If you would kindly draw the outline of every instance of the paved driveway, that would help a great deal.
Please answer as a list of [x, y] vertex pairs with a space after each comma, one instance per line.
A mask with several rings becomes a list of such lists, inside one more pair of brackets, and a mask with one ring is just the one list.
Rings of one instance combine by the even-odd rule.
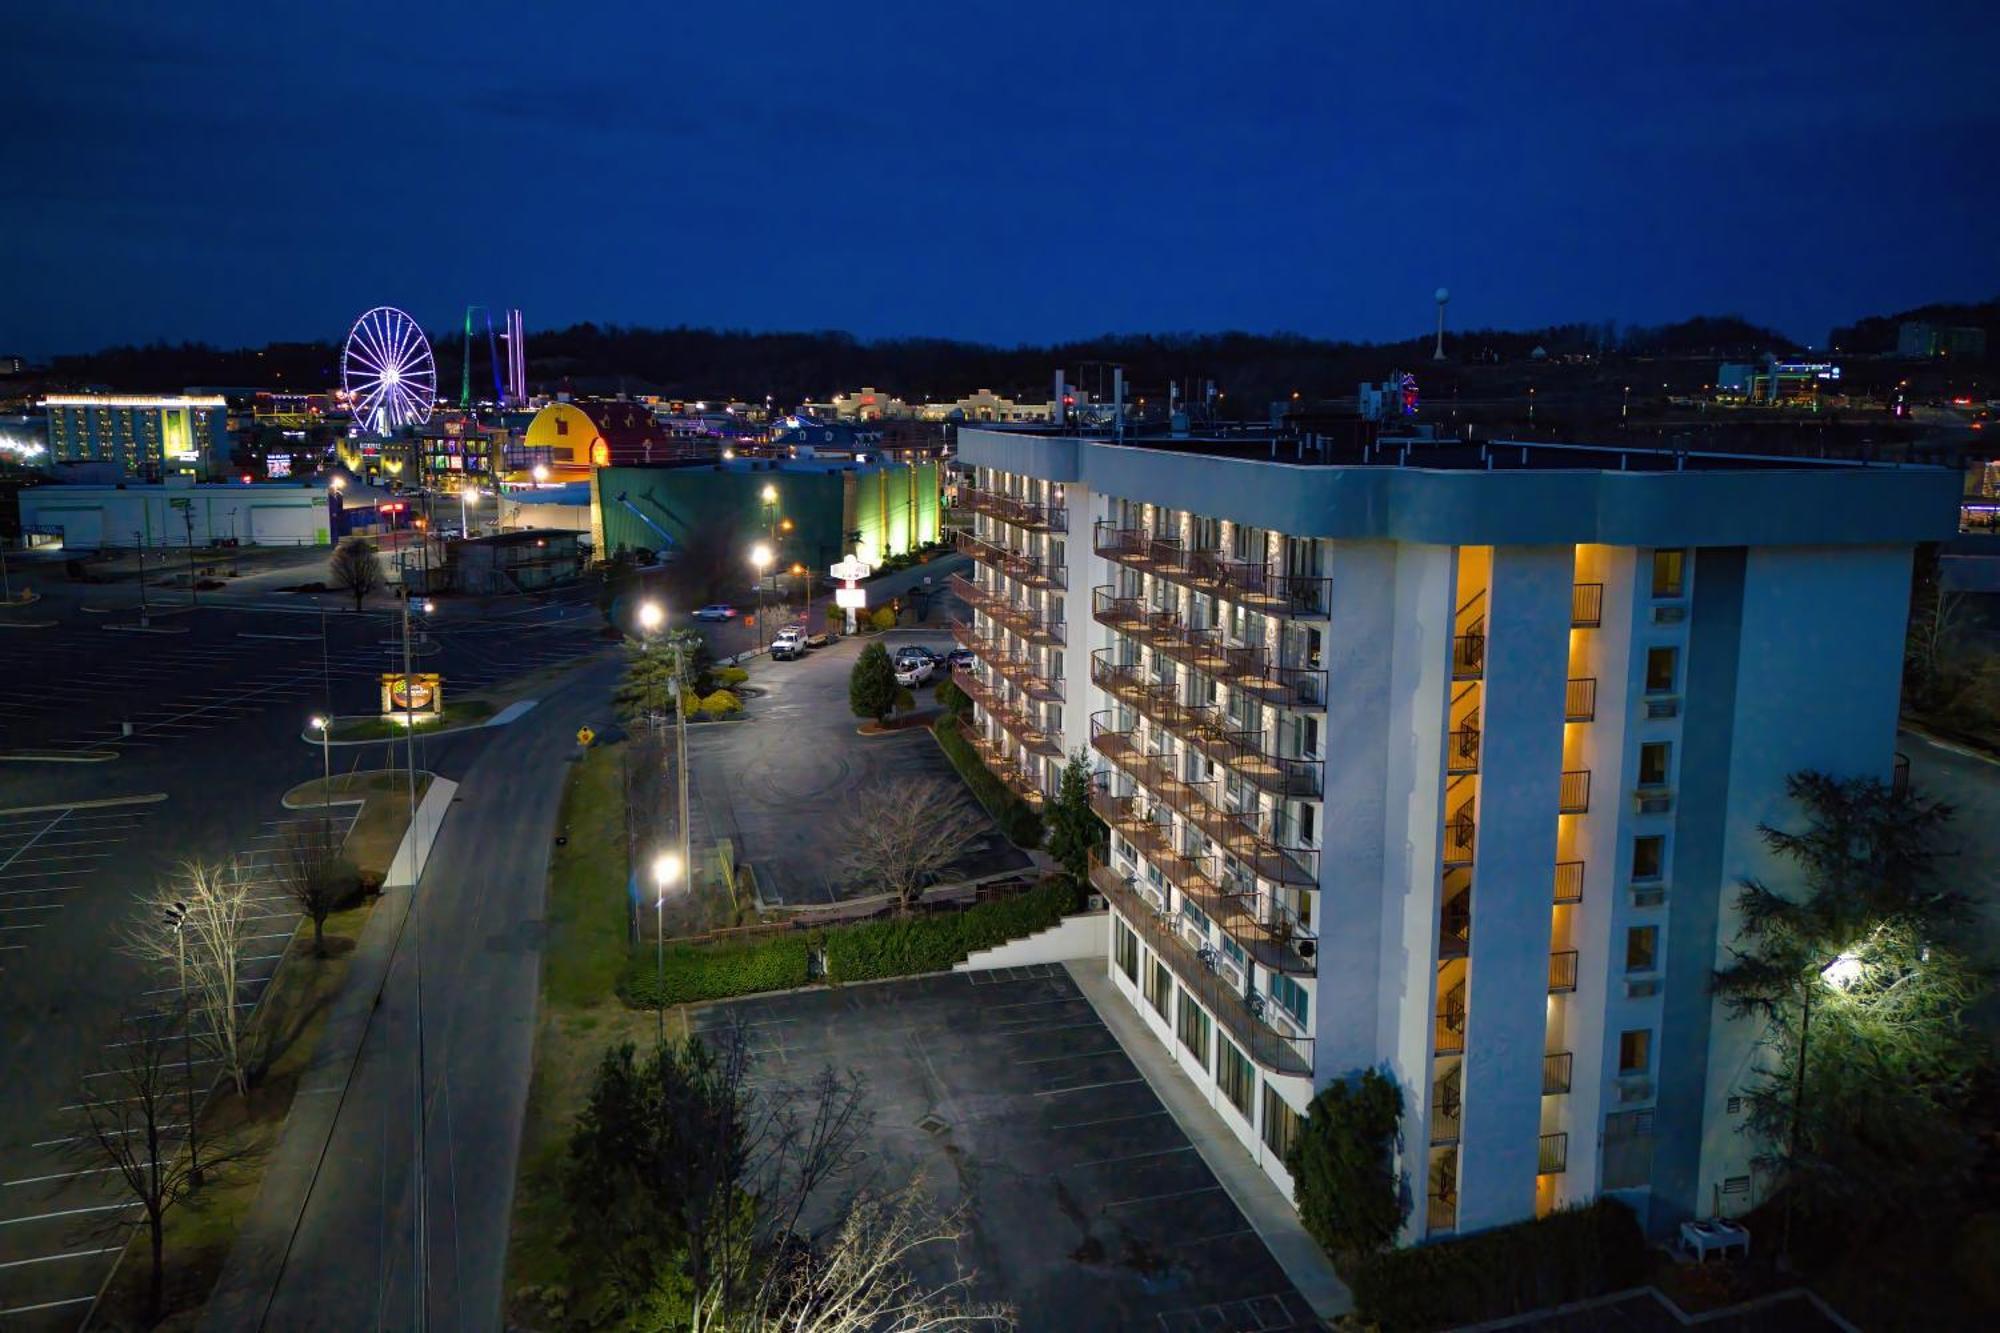
[[[753, 703], [746, 720], [690, 728], [690, 749], [700, 808], [695, 825], [696, 841], [729, 837], [755, 871], [759, 892], [767, 902], [822, 903], [868, 890], [870, 886], [847, 883], [837, 861], [841, 850], [836, 828], [855, 791], [896, 776], [930, 776], [964, 790], [931, 734], [920, 728], [889, 736], [861, 738], [847, 700], [848, 677], [863, 640], [844, 640], [791, 662], [761, 662], [752, 681], [767, 694]], [[959, 880], [1027, 866], [1030, 862], [982, 816], [983, 833], [946, 877]], [[899, 643], [921, 643], [942, 650], [950, 640], [942, 631], [894, 631], [884, 637], [892, 652]], [[920, 706], [930, 706], [931, 685], [918, 690]]]
[[[885, 1186], [899, 1186], [921, 1172], [939, 1208], [965, 1205], [967, 1234], [955, 1259], [976, 1270], [971, 1296], [1014, 1303], [1022, 1330], [1281, 1330], [1321, 1328], [1309, 1307], [1063, 967], [1048, 965], [762, 997], [703, 1010], [693, 1018], [698, 1031], [716, 1033], [741, 1023], [757, 1056], [753, 1080], [780, 1088], [807, 1081], [825, 1066], [862, 1072], [873, 1122], [865, 1143], [868, 1170]], [[935, 1246], [912, 1262], [918, 1276], [937, 1283], [950, 1279], [954, 1255]]]

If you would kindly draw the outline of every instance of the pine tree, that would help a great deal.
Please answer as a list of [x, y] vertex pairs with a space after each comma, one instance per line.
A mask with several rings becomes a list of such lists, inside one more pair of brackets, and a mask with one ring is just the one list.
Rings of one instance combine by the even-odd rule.
[[1082, 751], [1071, 755], [1063, 770], [1056, 798], [1049, 810], [1049, 851], [1079, 885], [1087, 876], [1089, 854], [1105, 845], [1108, 839], [1108, 827], [1091, 808], [1090, 799], [1093, 783], [1090, 763]]
[[856, 716], [881, 722], [895, 707], [899, 688], [893, 665], [884, 646], [877, 641], [865, 647], [852, 668], [849, 689], [850, 708]]

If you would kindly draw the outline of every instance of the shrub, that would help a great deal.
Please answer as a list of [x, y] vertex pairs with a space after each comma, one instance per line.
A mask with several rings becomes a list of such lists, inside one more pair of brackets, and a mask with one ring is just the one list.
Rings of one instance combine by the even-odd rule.
[[1351, 1282], [1359, 1319], [1388, 1333], [1416, 1333], [1497, 1319], [1639, 1285], [1646, 1272], [1645, 1240], [1633, 1212], [1615, 1200], [1601, 1199], [1587, 1206], [1447, 1242], [1375, 1254], [1360, 1265]]
[[748, 680], [749, 672], [737, 666], [725, 666], [715, 670], [712, 674], [714, 681], [719, 687], [732, 689]]
[[1024, 849], [1034, 849], [1042, 844], [1043, 830], [1041, 817], [989, 770], [964, 736], [956, 719], [948, 715], [933, 725], [933, 733], [952, 764], [986, 810], [992, 815], [1007, 838]]
[[1330, 1256], [1341, 1257], [1373, 1253], [1393, 1241], [1406, 1213], [1393, 1166], [1393, 1153], [1403, 1097], [1393, 1078], [1370, 1068], [1354, 1083], [1334, 1082], [1313, 1099], [1304, 1126], [1284, 1158], [1287, 1170], [1293, 1175], [1300, 1222]]
[[1077, 906], [1077, 893], [1068, 883], [1056, 880], [1023, 894], [983, 902], [965, 910], [896, 918], [829, 930], [826, 939], [827, 972], [831, 980], [849, 982], [948, 970], [974, 952], [1031, 935], [1056, 924]]
[[618, 995], [631, 1007], [645, 1008], [725, 998], [806, 985], [809, 979], [809, 937], [801, 931], [720, 945], [668, 944], [664, 959], [664, 988], [652, 953], [643, 949], [633, 953], [618, 984]]
[[722, 718], [741, 712], [743, 706], [739, 697], [726, 689], [717, 689], [699, 702], [703, 714], [711, 718]]
[[878, 632], [893, 629], [898, 621], [894, 610], [888, 607], [879, 607], [869, 615], [869, 622], [872, 628]]
[[973, 704], [969, 696], [950, 679], [944, 679], [937, 684], [934, 693], [935, 700], [949, 716], [962, 719], [967, 718], [971, 715]]

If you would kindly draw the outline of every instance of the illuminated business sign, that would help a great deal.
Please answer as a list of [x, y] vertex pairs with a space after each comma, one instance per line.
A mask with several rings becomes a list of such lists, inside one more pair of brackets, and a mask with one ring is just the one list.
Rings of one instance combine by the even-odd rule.
[[440, 675], [433, 673], [383, 673], [380, 678], [382, 716], [409, 721], [435, 720], [442, 717], [442, 684]]

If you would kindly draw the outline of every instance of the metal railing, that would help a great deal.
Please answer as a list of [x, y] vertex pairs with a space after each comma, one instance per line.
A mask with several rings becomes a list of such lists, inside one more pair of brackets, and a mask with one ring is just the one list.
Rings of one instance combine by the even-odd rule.
[[1476, 842], [1476, 819], [1473, 812], [1472, 801], [1464, 802], [1447, 820], [1444, 830], [1444, 863], [1447, 867], [1469, 865], [1473, 862]]
[[1569, 679], [1566, 686], [1565, 709], [1565, 721], [1570, 722], [1586, 722], [1595, 720], [1597, 681], [1594, 677]]
[[1427, 1223], [1427, 1235], [1436, 1236], [1450, 1233], [1455, 1230], [1456, 1214], [1456, 1193], [1447, 1195], [1432, 1193], [1427, 1195], [1426, 1219]]
[[1541, 1134], [1539, 1142], [1538, 1175], [1563, 1174], [1566, 1170], [1568, 1133]]
[[1441, 1055], [1462, 1053], [1465, 1048], [1466, 1014], [1462, 1005], [1449, 1006], [1435, 1014], [1434, 1027], [1434, 1052]]
[[1067, 507], [1032, 503], [997, 492], [978, 487], [968, 482], [961, 482], [958, 487], [958, 507], [1033, 531], [1067, 532]]
[[1330, 612], [1330, 578], [1281, 572], [1271, 562], [1235, 559], [1215, 550], [1188, 548], [1180, 538], [1154, 535], [1143, 527], [1124, 527], [1102, 519], [1094, 527], [1093, 548], [1098, 555], [1128, 567], [1269, 615], [1298, 619], [1324, 619]]
[[1217, 705], [1186, 703], [1180, 699], [1174, 683], [1145, 676], [1136, 664], [1120, 661], [1120, 649], [1109, 648], [1093, 651], [1091, 666], [1092, 682], [1209, 758], [1228, 767], [1260, 791], [1277, 796], [1317, 796], [1322, 789], [1323, 765], [1318, 759], [1280, 755], [1270, 750], [1263, 732], [1237, 727]]
[[1582, 900], [1585, 862], [1578, 860], [1557, 862], [1555, 867], [1554, 900], [1555, 904], [1575, 904]]
[[1032, 658], [1011, 651], [998, 639], [982, 636], [970, 625], [953, 617], [949, 622], [949, 630], [955, 642], [975, 653], [983, 663], [1029, 697], [1044, 702], [1060, 702], [1064, 693], [1059, 683], [1043, 675]]
[[1562, 772], [1559, 790], [1559, 814], [1580, 814], [1588, 812], [1590, 801], [1591, 772], [1587, 769]]
[[1009, 751], [976, 729], [961, 722], [959, 731], [984, 764], [999, 780], [1030, 806], [1038, 810], [1045, 804], [1046, 796], [1020, 768]]
[[1094, 620], [1187, 666], [1257, 698], [1282, 707], [1316, 710], [1325, 707], [1327, 673], [1322, 669], [1277, 665], [1261, 648], [1227, 643], [1219, 627], [1191, 627], [1174, 611], [1149, 607], [1137, 597], [1121, 596], [1107, 584], [1093, 590], [1092, 611]]
[[1305, 844], [1295, 824], [1278, 811], [1231, 811], [1222, 805], [1218, 782], [1192, 782], [1179, 776], [1170, 757], [1146, 752], [1136, 744], [1132, 731], [1115, 728], [1104, 712], [1091, 717], [1090, 746], [1149, 791], [1156, 800], [1186, 820], [1258, 876], [1277, 884], [1317, 889], [1319, 881], [1320, 851]]
[[1429, 1141], [1433, 1147], [1459, 1142], [1461, 1133], [1463, 1105], [1459, 1073], [1455, 1071], [1434, 1085]]
[[1193, 995], [1237, 1045], [1259, 1066], [1282, 1074], [1306, 1076], [1313, 1074], [1313, 1039], [1282, 1031], [1264, 1020], [1257, 1011], [1271, 1003], [1260, 996], [1238, 992], [1216, 973], [1212, 959], [1198, 955], [1171, 922], [1161, 917], [1139, 894], [1132, 882], [1092, 854], [1088, 878], [1168, 966], [1183, 989]]
[[1604, 587], [1603, 583], [1577, 583], [1573, 585], [1572, 610], [1572, 628], [1596, 628], [1601, 626], [1603, 593]]
[[1481, 733], [1476, 726], [1467, 726], [1450, 732], [1447, 737], [1446, 770], [1448, 774], [1457, 775], [1477, 773], [1479, 766]]
[[1066, 588], [1066, 570], [1063, 566], [987, 540], [961, 528], [954, 533], [954, 545], [957, 550], [1029, 587], [1042, 590], [1060, 590]]
[[1477, 679], [1483, 676], [1485, 659], [1486, 639], [1483, 629], [1476, 629], [1453, 637], [1452, 668], [1453, 678], [1457, 680]]
[[1548, 991], [1552, 994], [1573, 992], [1577, 989], [1579, 955], [1577, 950], [1552, 951], [1549, 957], [1549, 980]]
[[1030, 643], [1041, 645], [1062, 645], [1067, 641], [1064, 625], [1060, 618], [1038, 614], [1003, 597], [995, 590], [984, 587], [960, 574], [950, 575], [950, 587], [966, 603]]
[[1542, 1091], [1544, 1096], [1568, 1094], [1571, 1090], [1573, 1054], [1569, 1052], [1545, 1053], [1543, 1070]]
[[[1440, 959], [1464, 957], [1468, 955], [1471, 914], [1471, 887], [1468, 873], [1459, 871], [1464, 882], [1458, 886], [1458, 891], [1447, 898], [1440, 911], [1440, 934], [1438, 955]], [[1450, 894], [1453, 886], [1448, 873], [1446, 891]]]
[[1060, 739], [1047, 731], [1026, 707], [1001, 697], [991, 684], [969, 671], [954, 672], [954, 682], [1027, 753], [1058, 759], [1063, 755]]

